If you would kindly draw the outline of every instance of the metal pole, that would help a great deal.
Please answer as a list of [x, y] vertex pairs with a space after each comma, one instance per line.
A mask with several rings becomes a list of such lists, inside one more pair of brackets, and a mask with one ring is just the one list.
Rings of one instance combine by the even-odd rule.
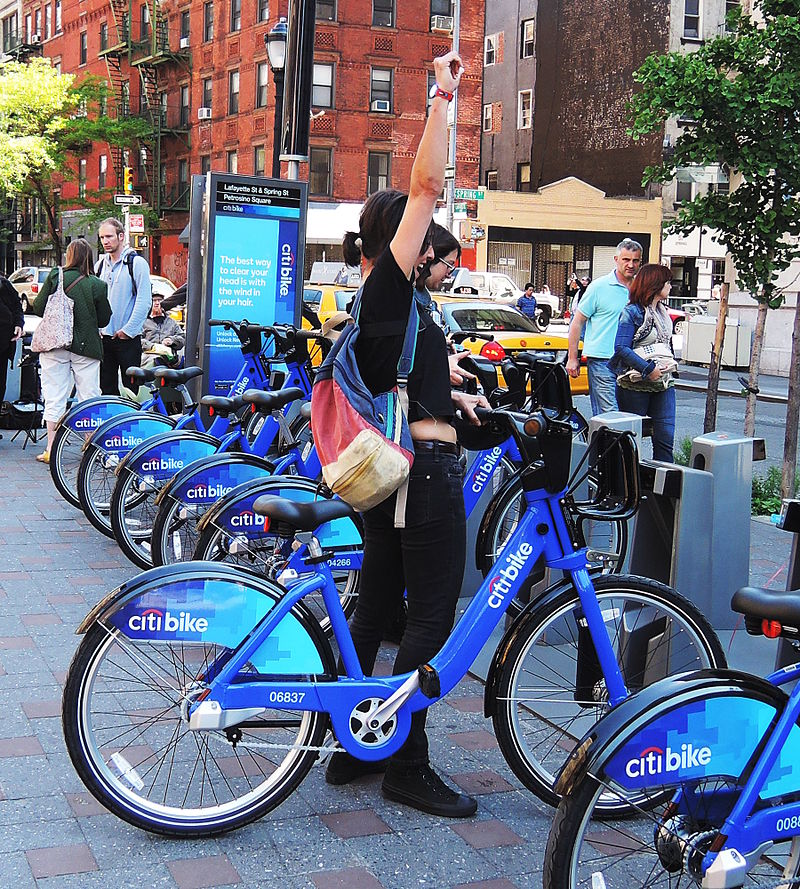
[[280, 162], [283, 110], [284, 84], [285, 70], [277, 70], [274, 72], [275, 96], [275, 104], [273, 138], [272, 175], [275, 178], [280, 178], [281, 168]]
[[284, 88], [282, 153], [281, 159], [288, 162], [288, 179], [299, 179], [299, 164], [308, 161], [311, 97], [313, 74], [313, 51], [316, 11], [316, 0], [290, 0], [288, 14], [288, 37], [285, 69], [287, 76]]
[[[457, 90], [452, 103], [453, 122], [450, 131], [448, 157], [449, 163], [453, 169], [454, 177], [446, 182], [446, 227], [454, 233], [454, 198], [455, 184], [456, 146], [456, 135], [458, 108], [458, 94]], [[460, 0], [454, 0], [453, 9], [453, 51], [458, 53], [460, 42]]]

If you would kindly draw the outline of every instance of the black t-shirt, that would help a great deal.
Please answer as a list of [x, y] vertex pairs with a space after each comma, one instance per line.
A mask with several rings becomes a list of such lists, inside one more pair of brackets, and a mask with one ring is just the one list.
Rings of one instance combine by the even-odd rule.
[[[401, 353], [413, 292], [411, 284], [397, 264], [391, 251], [388, 247], [378, 258], [363, 286], [359, 319], [360, 333], [354, 349], [362, 378], [373, 395], [388, 391], [397, 384], [397, 366]], [[450, 394], [448, 352], [444, 334], [425, 309], [418, 305], [420, 320], [413, 368], [408, 380], [409, 422], [434, 417], [450, 418], [455, 414]]]

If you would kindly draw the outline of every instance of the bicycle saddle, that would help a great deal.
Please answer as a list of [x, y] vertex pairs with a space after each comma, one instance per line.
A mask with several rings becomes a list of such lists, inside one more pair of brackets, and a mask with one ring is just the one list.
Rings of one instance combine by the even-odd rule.
[[[767, 620], [773, 620], [788, 625], [787, 628], [800, 628], [800, 590], [790, 591], [777, 590], [747, 586], [739, 589], [732, 598], [731, 606], [734, 611], [744, 614], [746, 619]], [[760, 623], [757, 635], [761, 635]]]
[[156, 379], [156, 370], [153, 368], [130, 367], [125, 370], [125, 376], [126, 376], [141, 383], [151, 382]]
[[310, 420], [311, 416], [311, 402], [307, 400], [301, 407], [299, 411], [300, 416], [304, 419]]
[[242, 398], [245, 403], [253, 404], [262, 409], [269, 411], [279, 409], [292, 402], [300, 398], [305, 398], [305, 393], [299, 388], [295, 387], [291, 387], [275, 392], [269, 392], [259, 389], [248, 389], [243, 393]]
[[298, 531], [313, 530], [323, 523], [344, 517], [355, 518], [355, 511], [342, 500], [322, 500], [310, 502], [297, 502], [272, 495], [263, 495], [253, 502], [253, 512], [268, 517], [271, 521], [285, 524]]
[[182, 384], [201, 375], [204, 371], [199, 367], [191, 367], [180, 369], [173, 369], [160, 367], [153, 369], [156, 379], [160, 379], [163, 385], [169, 384], [174, 385]]
[[225, 417], [242, 406], [244, 402], [242, 396], [237, 396], [232, 398], [217, 396], [206, 395], [200, 399], [200, 403], [210, 408], [220, 416]]

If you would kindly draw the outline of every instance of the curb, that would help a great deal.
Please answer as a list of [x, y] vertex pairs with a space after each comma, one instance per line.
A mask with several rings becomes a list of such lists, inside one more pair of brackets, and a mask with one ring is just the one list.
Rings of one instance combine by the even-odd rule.
[[[788, 396], [772, 393], [760, 392], [756, 397], [758, 401], [770, 403], [788, 404]], [[679, 379], [675, 381], [675, 389], [707, 392], [707, 385], [701, 382], [684, 382]], [[726, 389], [719, 387], [718, 392], [719, 396], [735, 397], [744, 398], [741, 389]]]

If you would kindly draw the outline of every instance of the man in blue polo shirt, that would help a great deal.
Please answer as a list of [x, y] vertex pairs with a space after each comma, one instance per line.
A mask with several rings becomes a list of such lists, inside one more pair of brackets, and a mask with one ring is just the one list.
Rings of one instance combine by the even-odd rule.
[[575, 311], [569, 328], [569, 352], [567, 371], [571, 377], [577, 377], [579, 372], [578, 346], [583, 333], [583, 354], [587, 359], [587, 366], [592, 415], [618, 409], [616, 394], [616, 376], [608, 367], [608, 361], [614, 354], [616, 334], [622, 309], [629, 303], [628, 292], [641, 264], [643, 250], [641, 244], [631, 239], [625, 239], [618, 245], [614, 259], [615, 268], [607, 275], [592, 281]]

